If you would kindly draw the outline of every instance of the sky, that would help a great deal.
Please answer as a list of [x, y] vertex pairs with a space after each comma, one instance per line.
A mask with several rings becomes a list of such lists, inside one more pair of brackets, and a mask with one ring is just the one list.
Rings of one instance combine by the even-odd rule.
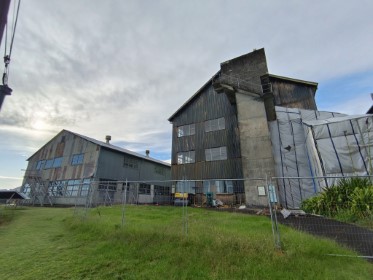
[[[373, 1], [355, 0], [334, 1], [322, 0], [307, 1], [247, 0], [171, 0], [167, 1], [139, 0], [28, 0], [22, 2], [13, 46], [8, 85], [13, 89], [12, 95], [6, 97], [0, 112], [0, 189], [10, 189], [21, 185], [28, 158], [61, 130], [65, 129], [103, 141], [106, 135], [112, 135], [112, 144], [143, 154], [148, 148], [152, 157], [169, 162], [171, 150], [171, 125], [167, 119], [209, 79], [220, 69], [220, 63], [260, 48], [265, 48], [270, 73], [319, 83], [316, 98], [318, 109], [349, 114], [363, 114], [372, 106], [373, 78], [373, 16]], [[12, 23], [13, 9], [12, 3], [8, 21]], [[3, 54], [5, 45], [3, 39], [1, 48]]]

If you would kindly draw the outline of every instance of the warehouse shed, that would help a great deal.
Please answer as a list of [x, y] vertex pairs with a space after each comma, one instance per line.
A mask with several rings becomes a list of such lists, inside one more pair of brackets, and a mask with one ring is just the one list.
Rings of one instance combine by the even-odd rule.
[[[62, 130], [28, 159], [28, 164], [25, 174], [21, 191], [30, 197], [29, 203], [33, 204], [66, 205], [84, 205], [88, 202], [93, 205], [120, 203], [123, 191], [130, 191], [131, 195], [127, 197], [134, 203], [169, 203], [171, 190], [170, 183], [170, 164], [150, 157], [148, 152], [144, 155], [110, 144], [111, 137], [107, 136], [104, 142], [66, 130]], [[131, 183], [125, 184], [126, 181]]]

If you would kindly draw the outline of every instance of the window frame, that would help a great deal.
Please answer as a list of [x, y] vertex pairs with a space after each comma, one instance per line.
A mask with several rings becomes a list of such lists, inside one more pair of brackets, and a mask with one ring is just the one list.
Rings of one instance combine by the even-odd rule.
[[[219, 146], [221, 147], [209, 148], [205, 149], [205, 160], [208, 161], [228, 160], [228, 154], [227, 147], [225, 146]], [[219, 150], [219, 153], [216, 152]], [[214, 154], [212, 153], [216, 153], [216, 154]]]
[[[190, 150], [192, 151], [186, 151], [178, 152], [177, 155], [177, 164], [191, 164], [195, 163], [195, 150]], [[190, 160], [187, 160], [188, 159]]]
[[214, 131], [224, 130], [226, 128], [225, 125], [225, 117], [220, 117], [222, 118], [219, 118], [207, 120], [204, 123], [204, 128], [206, 133]]
[[42, 170], [44, 167], [46, 160], [40, 160], [37, 162], [36, 169], [37, 170]]
[[128, 168], [134, 169], [138, 169], [139, 167], [139, 160], [135, 159], [137, 158], [126, 156], [124, 156], [123, 163], [123, 167]]
[[53, 168], [53, 163], [54, 159], [50, 159], [46, 160], [46, 161], [44, 165], [44, 168], [42, 169], [49, 169]]
[[149, 184], [144, 183], [140, 183], [139, 186], [138, 190], [138, 194], [145, 195], [151, 195], [151, 185]]
[[79, 165], [83, 164], [84, 160], [84, 153], [79, 153], [81, 154], [73, 154], [71, 160], [71, 165], [76, 166], [74, 165]]
[[196, 130], [195, 127], [195, 123], [191, 123], [193, 124], [189, 124], [180, 126], [177, 127], [177, 134], [178, 138], [194, 135], [195, 135]]
[[188, 193], [195, 194], [196, 192], [196, 182], [194, 181], [177, 181], [176, 184], [175, 188], [175, 192], [180, 193]]
[[234, 192], [234, 186], [233, 181], [229, 180], [206, 180], [204, 181], [203, 182], [203, 193], [205, 194], [208, 192], [212, 192], [211, 190], [211, 186], [215, 186], [216, 190], [215, 193], [220, 194], [233, 194]]
[[54, 158], [52, 166], [52, 168], [57, 168], [62, 166], [63, 161], [63, 157], [58, 157]]

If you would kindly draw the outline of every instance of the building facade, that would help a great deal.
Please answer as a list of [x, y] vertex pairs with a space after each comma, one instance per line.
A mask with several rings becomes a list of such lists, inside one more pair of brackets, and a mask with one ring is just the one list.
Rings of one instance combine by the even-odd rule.
[[211, 193], [217, 198], [228, 204], [264, 205], [268, 202], [266, 196], [262, 196], [258, 188], [264, 182], [256, 179], [275, 175], [274, 163], [268, 121], [276, 120], [275, 106], [282, 106], [291, 108], [316, 109], [316, 105], [314, 97], [317, 87], [317, 83], [310, 82], [268, 74], [267, 64], [264, 49], [259, 49], [247, 54], [222, 63], [218, 72], [180, 108], [168, 119], [173, 124], [172, 137], [172, 145], [171, 168], [172, 179], [177, 181], [175, 191], [188, 192], [195, 195], [197, 203], [201, 203], [206, 194]]
[[[170, 184], [170, 165], [164, 162], [110, 144], [108, 136], [106, 143], [67, 130], [63, 130], [28, 159], [28, 164], [21, 191], [29, 195], [31, 203], [58, 205], [82, 205], [87, 203], [96, 204], [106, 204], [119, 203], [123, 197], [123, 191], [127, 190], [126, 199], [136, 203], [168, 203], [171, 191]], [[126, 187], [125, 181], [129, 182]]]

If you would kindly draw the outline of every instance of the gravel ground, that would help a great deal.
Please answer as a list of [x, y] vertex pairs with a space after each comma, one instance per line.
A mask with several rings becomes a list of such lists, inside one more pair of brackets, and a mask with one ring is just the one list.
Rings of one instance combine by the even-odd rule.
[[[277, 213], [278, 222], [296, 229], [307, 232], [313, 235], [324, 237], [334, 240], [338, 243], [342, 244], [355, 251], [361, 256], [367, 257], [366, 259], [373, 262], [373, 231], [351, 224], [345, 223], [319, 216], [309, 215], [290, 216], [285, 219], [281, 213]], [[262, 215], [270, 215], [268, 209], [250, 209], [248, 208], [240, 210], [236, 209], [221, 209], [215, 209], [218, 211], [226, 211], [247, 214], [256, 214], [260, 211]]]
[[323, 217], [310, 215], [300, 216], [294, 216], [292, 215], [285, 219], [278, 213], [277, 218], [280, 223], [309, 233], [314, 235], [321, 236], [331, 239], [352, 249], [359, 253], [362, 256], [368, 256], [372, 262], [373, 260], [373, 231], [351, 224], [341, 222]]

